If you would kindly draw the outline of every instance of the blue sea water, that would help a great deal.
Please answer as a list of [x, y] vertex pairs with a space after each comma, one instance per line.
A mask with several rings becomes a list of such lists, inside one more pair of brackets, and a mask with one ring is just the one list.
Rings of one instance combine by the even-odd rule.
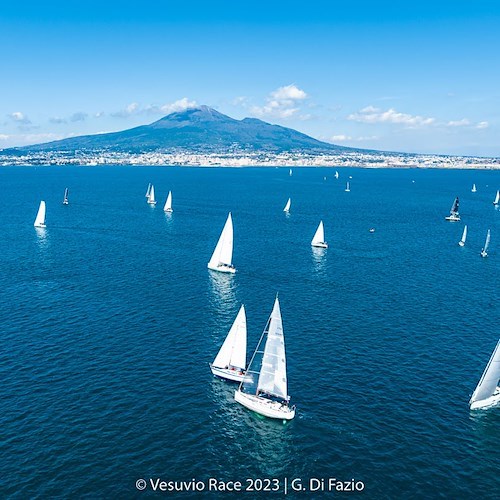
[[[286, 477], [290, 497], [327, 496], [327, 492], [290, 492], [290, 481], [298, 477], [308, 487], [310, 478], [363, 481], [367, 498], [496, 498], [500, 489], [500, 408], [470, 413], [467, 402], [499, 338], [500, 213], [491, 203], [500, 183], [500, 171], [393, 170], [339, 169], [341, 179], [335, 180], [332, 169], [295, 168], [290, 178], [288, 168], [14, 167], [0, 169], [2, 236], [0, 240], [1, 337], [0, 358], [0, 495], [4, 498], [137, 498], [154, 496], [149, 479], [207, 482], [209, 477], [246, 483], [246, 478], [278, 478], [282, 497]], [[249, 356], [263, 329], [279, 291], [287, 352], [289, 392], [298, 412], [295, 420], [286, 424], [257, 416], [233, 401], [235, 385], [212, 377], [209, 368], [242, 302], [247, 310]], [[212, 273], [205, 268], [230, 210], [234, 220], [234, 276]], [[309, 243], [321, 218], [330, 247], [315, 253]], [[41, 198], [47, 202], [47, 230], [37, 232], [32, 224]], [[454, 224], [444, 220], [456, 195], [460, 196], [462, 221]], [[149, 181], [155, 184], [158, 206], [147, 206], [144, 194]], [[483, 260], [479, 254], [489, 227], [492, 235], [489, 257]], [[164, 215], [163, 204], [169, 189], [173, 192], [174, 214]], [[457, 246], [465, 223], [470, 234], [464, 249]], [[289, 217], [281, 211], [288, 197], [293, 198]], [[69, 188], [70, 206], [61, 205], [65, 186]], [[146, 491], [136, 490], [137, 479], [148, 481]], [[347, 178], [352, 175], [350, 193], [343, 192]], [[192, 492], [168, 495], [193, 498]], [[260, 494], [247, 492], [238, 496], [252, 498]]]

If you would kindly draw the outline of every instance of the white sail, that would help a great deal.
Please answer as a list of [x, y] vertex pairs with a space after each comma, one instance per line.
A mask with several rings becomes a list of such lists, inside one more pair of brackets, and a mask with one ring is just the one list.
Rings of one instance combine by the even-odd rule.
[[[490, 405], [487, 403], [495, 403], [500, 401], [500, 397], [500, 393], [498, 389], [498, 385], [500, 377], [500, 340], [499, 340], [482, 375], [482, 376], [469, 402], [471, 409], [483, 407]], [[494, 394], [499, 396], [498, 398], [493, 399]]]
[[475, 183], [472, 185], [472, 187], [471, 192], [475, 193], [477, 191]]
[[156, 204], [155, 198], [155, 194], [154, 185], [151, 185], [148, 198], [148, 203], [153, 205]]
[[171, 191], [169, 191], [164, 207], [164, 211], [167, 212], [173, 212], [172, 207], [172, 195]]
[[290, 169], [289, 172], [289, 176], [292, 176], [292, 169]]
[[145, 196], [147, 198], [149, 198], [151, 187], [151, 183], [149, 183], [148, 186]]
[[247, 329], [245, 310], [244, 305], [242, 305], [232, 326], [213, 363], [214, 367], [222, 369], [232, 367], [242, 370], [246, 368]]
[[464, 246], [466, 241], [467, 233], [467, 225], [465, 225], [464, 228], [463, 232], [462, 237], [459, 243], [460, 246]]
[[291, 198], [289, 198], [283, 210], [285, 212], [289, 212], [291, 205]]
[[323, 223], [321, 220], [311, 242], [311, 245], [316, 246], [324, 246], [325, 244], [324, 229]]
[[231, 213], [229, 213], [225, 224], [217, 244], [207, 267], [214, 270], [220, 270], [221, 265], [224, 266], [232, 267], [233, 239], [233, 227]]
[[490, 241], [490, 229], [488, 229], [487, 234], [483, 251], [486, 253], [488, 249]]
[[345, 190], [346, 192], [350, 192], [350, 184], [348, 180], [346, 184], [346, 188]]
[[67, 205], [68, 204], [69, 204], [68, 198], [69, 192], [68, 188], [65, 188], [65, 190], [63, 200], [63, 204]]
[[337, 180], [339, 178], [339, 174], [338, 171], [336, 171], [334, 176]]
[[497, 190], [497, 192], [495, 198], [493, 202], [494, 205], [499, 205], [500, 203], [500, 190]]
[[41, 200], [38, 211], [34, 224], [35, 227], [46, 227], [45, 221], [46, 215], [46, 206], [45, 201]]
[[272, 312], [268, 322], [267, 337], [257, 387], [258, 391], [269, 395], [288, 400], [285, 348], [282, 321], [278, 298], [276, 298]]

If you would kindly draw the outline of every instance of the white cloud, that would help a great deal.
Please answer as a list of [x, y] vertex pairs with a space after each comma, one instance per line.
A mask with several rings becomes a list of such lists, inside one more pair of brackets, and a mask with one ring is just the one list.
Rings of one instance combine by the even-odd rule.
[[70, 122], [74, 122], [85, 121], [88, 116], [88, 114], [83, 112], [76, 112], [71, 115], [69, 119]]
[[31, 124], [31, 122], [28, 117], [21, 112], [17, 111], [10, 114], [8, 116], [14, 121], [21, 124]]
[[163, 105], [159, 108], [161, 112], [167, 114], [182, 111], [190, 108], [194, 108], [198, 106], [196, 101], [191, 101], [186, 97], [183, 98], [172, 103]]
[[302, 100], [307, 98], [307, 94], [296, 86], [292, 84], [290, 85], [281, 87], [274, 91], [270, 94], [272, 98], [278, 101], [297, 100]]
[[126, 106], [125, 109], [121, 110], [117, 112], [111, 113], [111, 116], [115, 117], [122, 118], [128, 117], [138, 112], [139, 107], [139, 103], [133, 102]]
[[247, 103], [248, 99], [246, 96], [239, 96], [234, 99], [233, 100], [231, 103], [233, 106], [237, 106], [241, 105], [243, 106]]
[[48, 142], [65, 138], [67, 135], [56, 134], [52, 133], [42, 133], [38, 134], [18, 134], [6, 135], [4, 134], [0, 135], [0, 141], [5, 142], [1, 146], [6, 148]]
[[486, 121], [481, 121], [483, 122], [479, 122], [476, 126], [476, 129], [484, 129], [489, 127], [489, 123]]
[[464, 118], [463, 119], [455, 121], [449, 121], [447, 124], [447, 126], [452, 127], [458, 127], [470, 125], [470, 123], [468, 119]]
[[330, 136], [330, 140], [335, 142], [335, 141], [339, 142], [352, 140], [352, 138], [353, 137], [342, 134], [338, 135], [335, 135], [331, 137]]
[[67, 123], [67, 120], [63, 118], [59, 117], [53, 117], [49, 119], [50, 124], [51, 123], [58, 124], [62, 124]]
[[399, 112], [392, 108], [385, 111], [372, 106], [368, 106], [355, 113], [346, 116], [348, 120], [364, 123], [368, 123], [372, 124], [377, 123], [384, 123], [401, 124], [410, 127], [415, 127], [431, 125], [435, 123], [435, 118], [428, 118], [417, 115], [411, 115]]
[[281, 87], [271, 92], [266, 99], [266, 103], [262, 106], [253, 106], [250, 110], [253, 115], [261, 117], [265, 116], [279, 118], [288, 118], [296, 114], [301, 110], [298, 106], [299, 102], [307, 99], [308, 95], [302, 90], [295, 85], [291, 84], [291, 85]]

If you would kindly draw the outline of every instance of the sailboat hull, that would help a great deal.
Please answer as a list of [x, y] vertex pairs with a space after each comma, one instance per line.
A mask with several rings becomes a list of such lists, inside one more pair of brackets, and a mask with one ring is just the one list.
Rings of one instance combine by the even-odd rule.
[[235, 400], [247, 408], [266, 417], [284, 420], [292, 420], [295, 416], [295, 408], [275, 401], [268, 400], [268, 399], [244, 393], [239, 390], [235, 392]]
[[210, 363], [210, 367], [213, 374], [218, 377], [237, 382], [241, 382], [245, 377], [244, 372], [233, 369], [225, 369], [216, 367], [211, 364]]
[[485, 409], [498, 404], [500, 403], [500, 387], [497, 387], [497, 388], [494, 394], [488, 398], [482, 400], [476, 401], [475, 401], [470, 405], [470, 409], [472, 410], [479, 409]]
[[457, 222], [461, 220], [459, 215], [450, 215], [445, 217], [445, 220], [453, 222]]
[[232, 266], [231, 266], [224, 264], [220, 264], [216, 266], [212, 266], [211, 264], [208, 264], [208, 269], [219, 272], [226, 273], [230, 273], [234, 274], [237, 270]]
[[325, 242], [317, 242], [310, 244], [314, 247], [323, 248], [328, 248], [328, 244]]
[[458, 244], [459, 246], [464, 247], [465, 243], [466, 242], [460, 241]]

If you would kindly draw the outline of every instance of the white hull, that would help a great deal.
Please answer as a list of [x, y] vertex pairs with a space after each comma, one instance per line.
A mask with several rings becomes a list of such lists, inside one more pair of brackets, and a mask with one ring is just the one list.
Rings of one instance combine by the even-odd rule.
[[147, 203], [151, 205], [156, 205], [157, 202], [155, 201], [148, 200]]
[[68, 205], [69, 204], [68, 200], [64, 200], [63, 203], [63, 205]]
[[38, 223], [40, 224], [35, 224], [34, 227], [37, 228], [46, 228], [46, 224], [44, 223]]
[[500, 386], [499, 388], [498, 386], [496, 391], [493, 395], [486, 399], [473, 402], [470, 406], [471, 411], [472, 410], [477, 409], [483, 409], [496, 405], [500, 403]]
[[244, 372], [233, 369], [228, 369], [218, 368], [210, 364], [211, 371], [215, 376], [233, 381], [240, 382], [244, 379], [245, 375]]
[[224, 264], [220, 264], [216, 266], [211, 266], [213, 265], [208, 264], [208, 269], [215, 271], [226, 273], [233, 273], [233, 275], [236, 271], [236, 269], [232, 266]]
[[325, 242], [317, 242], [310, 244], [314, 247], [323, 248], [328, 248], [328, 244]]
[[459, 215], [450, 215], [445, 217], [445, 220], [453, 222], [457, 222], [461, 220]]
[[244, 393], [240, 391], [235, 391], [235, 400], [247, 408], [260, 414], [267, 417], [284, 420], [292, 420], [295, 415], [295, 407], [291, 408], [287, 405], [261, 397]]
[[173, 209], [169, 208], [168, 208], [164, 210], [166, 213], [172, 213], [173, 211]]
[[480, 257], [484, 257], [483, 258], [488, 256], [487, 252], [483, 250], [480, 255], [482, 256]]
[[465, 243], [462, 241], [461, 240], [458, 244], [459, 246], [464, 247]]

